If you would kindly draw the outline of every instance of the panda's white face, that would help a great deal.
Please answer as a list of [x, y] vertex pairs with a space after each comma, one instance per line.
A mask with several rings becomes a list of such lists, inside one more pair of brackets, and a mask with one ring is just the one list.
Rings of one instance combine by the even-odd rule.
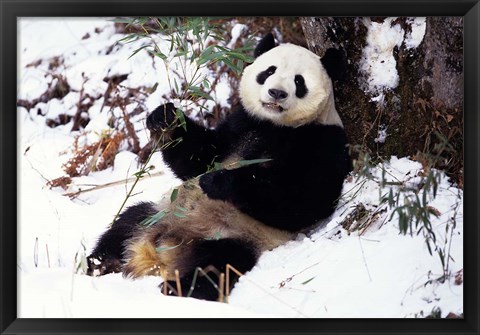
[[291, 44], [282, 44], [262, 54], [250, 65], [245, 68], [240, 84], [240, 97], [247, 112], [259, 119], [269, 120], [277, 125], [295, 127], [310, 123], [333, 124], [343, 126], [334, 105], [332, 82], [322, 64], [319, 57], [312, 52], [302, 47]]

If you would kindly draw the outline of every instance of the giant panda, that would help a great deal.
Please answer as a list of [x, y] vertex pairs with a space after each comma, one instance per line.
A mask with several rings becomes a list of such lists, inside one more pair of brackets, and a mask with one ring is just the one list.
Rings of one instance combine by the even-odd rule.
[[[178, 178], [184, 180], [175, 197], [161, 204], [143, 202], [127, 208], [99, 239], [88, 260], [88, 274], [95, 276], [118, 271], [131, 278], [149, 275], [162, 276], [167, 294], [178, 295], [177, 282], [181, 285], [183, 295], [206, 300], [217, 300], [219, 296], [219, 273], [225, 273], [227, 263], [243, 274], [253, 268], [261, 254], [289, 241], [299, 233], [310, 229], [333, 213], [342, 189], [344, 179], [352, 168], [347, 146], [347, 138], [340, 118], [335, 108], [332, 79], [342, 72], [343, 53], [330, 48], [321, 59], [306, 48], [288, 43], [276, 46], [273, 35], [268, 33], [257, 45], [254, 52], [255, 61], [244, 69], [239, 86], [241, 105], [214, 129], [208, 129], [185, 117], [180, 118], [173, 103], [162, 104], [148, 116], [146, 124], [153, 141], [161, 147], [163, 158]], [[232, 271], [226, 284], [231, 288], [239, 277]]]

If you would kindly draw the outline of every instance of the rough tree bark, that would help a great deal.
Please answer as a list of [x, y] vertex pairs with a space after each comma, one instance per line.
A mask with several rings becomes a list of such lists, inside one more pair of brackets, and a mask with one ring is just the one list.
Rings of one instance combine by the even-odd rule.
[[[441, 134], [454, 149], [449, 152], [443, 152], [436, 167], [446, 170], [461, 187], [463, 183], [463, 17], [396, 18], [373, 17], [369, 18], [352, 18], [304, 17], [300, 20], [309, 48], [321, 57], [328, 47], [343, 48], [346, 52], [348, 63], [348, 72], [345, 79], [335, 84], [336, 96], [336, 105], [352, 145], [358, 145], [379, 157], [398, 156], [418, 156], [418, 152], [433, 152], [435, 143], [440, 143], [436, 133]], [[375, 81], [375, 70], [381, 69], [391, 60], [392, 66], [390, 75], [397, 78], [382, 86], [371, 86]], [[388, 49], [388, 41], [396, 39], [394, 46]]]

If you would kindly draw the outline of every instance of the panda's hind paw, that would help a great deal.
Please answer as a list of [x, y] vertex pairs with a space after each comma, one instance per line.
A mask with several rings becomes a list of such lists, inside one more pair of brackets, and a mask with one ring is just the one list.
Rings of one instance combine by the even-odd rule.
[[111, 273], [117, 273], [122, 271], [123, 266], [122, 262], [118, 259], [114, 258], [98, 256], [88, 256], [87, 259], [87, 275], [92, 276], [99, 276]]
[[192, 287], [192, 281], [189, 275], [185, 278], [180, 278], [180, 289], [183, 291], [179, 292], [178, 289], [177, 282], [173, 280], [167, 281], [162, 282], [159, 286], [161, 293], [168, 296], [184, 297], [188, 297], [205, 300], [212, 301], [218, 301], [219, 295], [218, 289], [213, 286], [209, 281], [207, 284], [206, 280], [201, 280]]
[[175, 281], [165, 281], [161, 283], [160, 282], [159, 288], [162, 294], [169, 296], [180, 296], [179, 292], [175, 289], [176, 285]]

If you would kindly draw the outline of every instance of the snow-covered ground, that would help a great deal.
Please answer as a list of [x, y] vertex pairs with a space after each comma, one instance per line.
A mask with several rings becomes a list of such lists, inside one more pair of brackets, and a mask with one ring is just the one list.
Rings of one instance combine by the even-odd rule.
[[[72, 147], [77, 136], [90, 143], [100, 139], [102, 132], [108, 130], [109, 110], [102, 108], [107, 76], [128, 75], [122, 85], [126, 87], [153, 86], [158, 83], [157, 89], [142, 102], [149, 111], [164, 100], [162, 96], [170, 91], [165, 67], [161, 61], [141, 52], [129, 58], [139, 44], [115, 45], [124, 35], [116, 34], [112, 23], [104, 19], [25, 19], [19, 20], [18, 98], [31, 101], [40, 97], [56, 79], [52, 73], [64, 76], [72, 89], [65, 97], [37, 103], [30, 111], [23, 107], [18, 108], [19, 137], [18, 141], [19, 165], [18, 282], [18, 318], [88, 317], [95, 318], [231, 317], [386, 318], [423, 317], [439, 309], [443, 318], [450, 313], [463, 314], [463, 191], [450, 184], [445, 176], [441, 179], [435, 200], [430, 193], [427, 198], [429, 208], [440, 216], [431, 216], [432, 228], [436, 232], [437, 246], [445, 247], [449, 254], [449, 277], [443, 282], [436, 280], [444, 274], [438, 253], [429, 254], [423, 233], [400, 235], [398, 215], [391, 217], [392, 209], [380, 201], [380, 194], [388, 194], [388, 187], [380, 190], [377, 182], [354, 177], [344, 184], [344, 196], [335, 214], [323, 227], [264, 254], [255, 268], [242, 277], [231, 294], [229, 304], [163, 296], [157, 286], [161, 279], [154, 276], [132, 281], [116, 274], [99, 277], [89, 277], [76, 270], [78, 263], [92, 248], [97, 238], [107, 227], [120, 207], [131, 185], [127, 180], [140, 168], [134, 154], [125, 150], [116, 155], [113, 167], [74, 178], [69, 190], [47, 186], [47, 181], [66, 175], [61, 166], [73, 156]], [[180, 183], [162, 162], [161, 154], [155, 153], [149, 163], [155, 167], [150, 176], [141, 179], [127, 205], [143, 200], [158, 201]], [[52, 128], [46, 126], [46, 119], [53, 119], [60, 114], [75, 115], [81, 94], [88, 94], [95, 99], [88, 112], [90, 121], [84, 131], [71, 132], [72, 122]], [[393, 158], [383, 166], [390, 182], [416, 184], [423, 166], [406, 158]], [[342, 227], [354, 210], [363, 207], [370, 213], [377, 213], [367, 228], [350, 232]], [[132, 119], [142, 147], [148, 142], [148, 136], [144, 126], [146, 111]], [[111, 182], [118, 183], [70, 198], [64, 194]], [[48, 69], [54, 56], [61, 56], [64, 60], [59, 67]], [[222, 92], [217, 97], [221, 105], [228, 96]], [[378, 166], [372, 172], [378, 178], [383, 174]], [[130, 112], [137, 106], [136, 102], [127, 108]], [[452, 232], [452, 217], [457, 224]]]

